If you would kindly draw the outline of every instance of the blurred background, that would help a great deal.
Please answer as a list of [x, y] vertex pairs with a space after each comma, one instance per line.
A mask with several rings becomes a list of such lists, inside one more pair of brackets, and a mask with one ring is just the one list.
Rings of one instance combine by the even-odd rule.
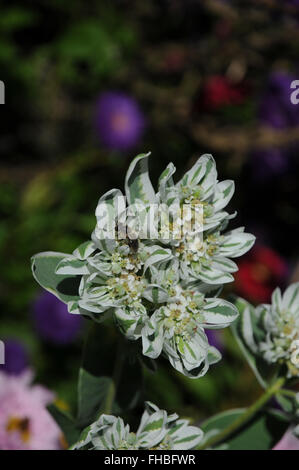
[[[240, 269], [233, 284], [226, 287], [225, 294], [237, 293], [253, 303], [268, 302], [275, 286], [285, 287], [291, 280], [299, 280], [299, 253], [298, 246], [299, 106], [290, 102], [290, 83], [299, 77], [299, 0], [234, 1], [230, 0], [117, 0], [27, 1], [3, 0], [1, 4], [0, 27], [0, 78], [5, 84], [6, 104], [1, 106], [0, 171], [0, 338], [7, 344], [7, 359], [4, 373], [16, 377], [29, 366], [35, 372], [35, 380], [55, 392], [57, 404], [73, 412], [76, 402], [76, 384], [82, 346], [86, 325], [81, 319], [67, 314], [65, 307], [50, 294], [42, 293], [30, 273], [30, 257], [37, 252], [49, 250], [70, 252], [89, 237], [95, 223], [94, 211], [99, 197], [114, 186], [122, 189], [126, 168], [137, 153], [151, 151], [150, 170], [153, 182], [168, 163], [173, 160], [179, 177], [201, 153], [212, 153], [216, 160], [220, 179], [235, 179], [236, 193], [230, 205], [239, 214], [230, 227], [243, 225], [258, 237], [255, 248], [238, 262]], [[189, 380], [173, 371], [161, 360], [156, 375], [145, 371], [146, 397], [171, 411], [201, 419], [217, 411], [246, 405], [260, 393], [259, 386], [243, 359], [229, 331], [212, 335], [211, 341], [222, 350], [225, 359], [200, 380]]]

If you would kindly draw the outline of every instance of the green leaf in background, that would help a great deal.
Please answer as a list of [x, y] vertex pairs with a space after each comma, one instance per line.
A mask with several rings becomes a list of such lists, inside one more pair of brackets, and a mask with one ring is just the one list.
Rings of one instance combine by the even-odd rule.
[[105, 406], [105, 403], [114, 392], [114, 384], [112, 378], [106, 377], [97, 377], [89, 373], [85, 369], [81, 368], [79, 372], [78, 395], [78, 424], [81, 429], [93, 422]]
[[78, 440], [80, 433], [73, 418], [67, 413], [58, 408], [55, 404], [52, 404], [47, 407], [49, 412], [55, 420], [58, 425], [61, 429], [67, 442], [68, 446], [70, 446]]
[[295, 415], [298, 406], [297, 402], [296, 393], [295, 391], [287, 390], [281, 390], [281, 391], [277, 393], [275, 397], [279, 404], [283, 409], [285, 412], [291, 415]]
[[5, 10], [2, 9], [0, 20], [0, 33], [10, 34], [20, 29], [24, 28], [33, 24], [37, 20], [37, 16], [34, 12], [24, 8], [15, 7], [11, 8], [8, 8]]
[[[280, 412], [273, 410], [267, 410], [257, 414], [249, 423], [242, 427], [239, 431], [234, 433], [231, 437], [222, 444], [218, 444], [214, 449], [235, 450], [271, 450], [281, 438], [289, 426], [289, 420]], [[236, 409], [223, 412], [216, 415], [199, 425], [206, 435], [207, 438], [215, 435], [233, 423], [238, 417], [244, 413], [245, 409]]]
[[131, 409], [137, 404], [142, 387], [142, 368], [138, 358], [135, 345], [123, 339], [116, 331], [114, 327], [108, 324], [100, 324], [92, 323], [87, 339], [83, 353], [83, 360], [79, 375], [78, 396], [78, 425], [82, 428], [89, 425], [98, 418], [100, 413], [117, 413]]
[[63, 253], [49, 252], [43, 252], [32, 257], [32, 268], [33, 276], [40, 285], [64, 302], [79, 300], [78, 289], [81, 276], [59, 275], [55, 274], [56, 268], [61, 261], [69, 255]]
[[[87, 18], [67, 25], [62, 34], [53, 44], [49, 49], [54, 56], [58, 64], [58, 70], [62, 79], [71, 82], [78, 80], [85, 84], [86, 80], [85, 74], [81, 72], [83, 63], [88, 72], [90, 81], [95, 80], [108, 75], [117, 69], [122, 62], [124, 57], [134, 48], [135, 40], [135, 34], [132, 28], [119, 21], [118, 24], [114, 24], [102, 11], [99, 17]], [[118, 18], [116, 12], [112, 11], [112, 18]]]

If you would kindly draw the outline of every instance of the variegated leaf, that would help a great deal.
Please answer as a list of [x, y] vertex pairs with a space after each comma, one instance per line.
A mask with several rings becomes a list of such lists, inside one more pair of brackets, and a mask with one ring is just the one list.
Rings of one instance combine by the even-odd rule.
[[233, 230], [223, 236], [221, 244], [219, 248], [219, 254], [228, 257], [232, 257], [232, 258], [241, 256], [247, 252], [251, 249], [255, 241], [255, 236], [251, 234], [242, 232], [238, 230]]
[[299, 282], [290, 285], [286, 290], [283, 295], [282, 300], [282, 306], [285, 310], [289, 311], [294, 312], [298, 310], [299, 312]]
[[77, 258], [81, 260], [85, 260], [92, 254], [93, 254], [97, 247], [95, 245], [92, 241], [86, 241], [80, 245], [73, 251], [73, 255]]
[[61, 275], [67, 274], [68, 275], [84, 275], [89, 273], [88, 268], [85, 261], [79, 259], [74, 256], [68, 256], [59, 262], [55, 270], [56, 274]]
[[202, 313], [205, 323], [205, 327], [214, 328], [222, 328], [227, 326], [231, 324], [238, 316], [238, 311], [236, 307], [231, 303], [222, 299], [206, 298], [206, 305]]
[[149, 255], [145, 262], [144, 267], [144, 271], [145, 271], [151, 266], [168, 260], [172, 258], [172, 254], [171, 250], [157, 245], [150, 247], [147, 248]]
[[177, 420], [174, 424], [170, 429], [168, 433], [172, 439], [172, 450], [183, 450], [194, 449], [202, 441], [203, 435], [202, 430], [198, 427], [193, 426], [189, 426], [187, 420]]
[[150, 284], [143, 292], [143, 297], [151, 302], [155, 304], [167, 302], [169, 296], [167, 291], [165, 289], [158, 285]]
[[33, 276], [41, 286], [64, 302], [79, 300], [78, 292], [81, 276], [71, 275], [60, 275], [56, 274], [56, 269], [59, 263], [69, 255], [64, 253], [48, 252], [45, 252], [34, 255], [31, 259]]
[[[216, 177], [215, 172], [215, 163], [212, 155], [205, 154], [202, 155], [188, 172], [186, 172], [182, 179], [177, 183], [177, 187], [182, 186], [186, 186], [190, 185], [193, 186], [204, 183], [205, 185], [205, 189], [209, 189], [210, 185], [209, 183], [213, 180], [214, 185]], [[212, 174], [212, 180], [210, 178]]]
[[146, 204], [151, 203], [156, 203], [156, 197], [155, 192], [152, 186], [148, 173], [148, 158], [150, 153], [138, 155], [131, 163], [127, 172], [125, 182], [125, 191], [127, 199], [128, 205], [134, 204], [138, 199], [142, 201]]
[[173, 182], [172, 175], [175, 173], [176, 169], [172, 162], [170, 163], [163, 172], [160, 176], [158, 185], [159, 191], [160, 201], [166, 202], [167, 197], [167, 193], [166, 189], [173, 186]]
[[213, 201], [213, 205], [216, 212], [220, 211], [221, 210], [225, 207], [227, 206], [233, 195], [235, 190], [235, 186], [234, 181], [230, 180], [226, 180], [216, 184], [215, 189], [215, 191]]
[[166, 427], [167, 421], [167, 413], [163, 410], [158, 410], [147, 417], [147, 419], [142, 422], [137, 432], [137, 437], [140, 447], [149, 448], [153, 447], [160, 443], [166, 435], [167, 431]]

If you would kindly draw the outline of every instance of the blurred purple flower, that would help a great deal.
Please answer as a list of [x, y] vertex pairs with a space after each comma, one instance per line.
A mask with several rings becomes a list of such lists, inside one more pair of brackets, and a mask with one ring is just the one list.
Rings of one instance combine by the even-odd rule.
[[53, 402], [54, 396], [50, 391], [39, 385], [31, 385], [33, 375], [31, 371], [27, 370], [18, 376], [10, 376], [0, 371], [0, 450], [55, 450], [61, 449], [63, 441], [61, 431], [52, 417], [47, 411], [46, 406]]
[[117, 92], [104, 92], [99, 98], [96, 105], [96, 115], [95, 120], [96, 130], [103, 144], [110, 149], [119, 150], [126, 150], [136, 145], [140, 139], [143, 133], [145, 125], [145, 120], [143, 115], [136, 100], [123, 93]]
[[35, 327], [42, 338], [48, 341], [58, 344], [67, 344], [73, 341], [78, 335], [82, 326], [82, 318], [78, 315], [68, 313], [67, 306], [53, 295], [47, 292], [43, 292], [36, 300], [33, 307], [33, 312]]
[[[292, 90], [290, 87], [292, 82], [295, 78], [286, 72], [281, 71], [270, 74], [265, 90], [261, 98], [258, 108], [258, 117], [262, 125], [281, 130], [294, 127], [299, 126], [299, 107], [293, 104], [290, 99]], [[251, 156], [251, 164], [254, 170], [254, 177], [258, 180], [266, 180], [276, 175], [280, 175], [289, 171], [292, 165], [292, 151], [297, 152], [295, 148], [283, 146], [285, 147], [274, 147], [263, 149], [256, 149]]]
[[210, 345], [213, 346], [221, 352], [225, 351], [224, 350], [224, 347], [223, 332], [219, 330], [212, 330], [206, 329], [205, 332], [208, 338], [209, 342]]
[[290, 99], [291, 93], [294, 90], [291, 90], [290, 85], [294, 79], [296, 78], [285, 72], [273, 72], [270, 76], [267, 83], [267, 88], [262, 97], [259, 106], [258, 115], [261, 122], [262, 123], [267, 126], [278, 129], [284, 129], [290, 127], [294, 127], [299, 125], [299, 107], [293, 104]]
[[0, 365], [0, 371], [3, 371], [11, 375], [18, 375], [23, 372], [28, 365], [29, 360], [27, 352], [23, 344], [17, 340], [13, 339], [4, 340], [5, 356], [5, 364]]
[[254, 151], [251, 156], [251, 161], [254, 171], [254, 175], [255, 179], [260, 180], [265, 180], [273, 176], [278, 175], [285, 173], [289, 170], [290, 166], [290, 155], [287, 150], [279, 148], [267, 148], [269, 149], [258, 150]]

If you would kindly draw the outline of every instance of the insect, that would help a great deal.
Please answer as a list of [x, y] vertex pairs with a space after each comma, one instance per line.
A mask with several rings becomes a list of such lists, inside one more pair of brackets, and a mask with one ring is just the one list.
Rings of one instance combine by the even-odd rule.
[[138, 239], [132, 239], [128, 238], [128, 240], [127, 238], [128, 244], [132, 252], [137, 253], [139, 247], [139, 243]]
[[116, 228], [118, 235], [122, 235], [120, 239], [124, 239], [131, 250], [131, 252], [136, 253], [138, 252], [139, 244], [139, 242], [137, 238], [130, 238], [130, 235], [127, 233], [126, 228], [123, 224], [118, 223], [116, 226]]

